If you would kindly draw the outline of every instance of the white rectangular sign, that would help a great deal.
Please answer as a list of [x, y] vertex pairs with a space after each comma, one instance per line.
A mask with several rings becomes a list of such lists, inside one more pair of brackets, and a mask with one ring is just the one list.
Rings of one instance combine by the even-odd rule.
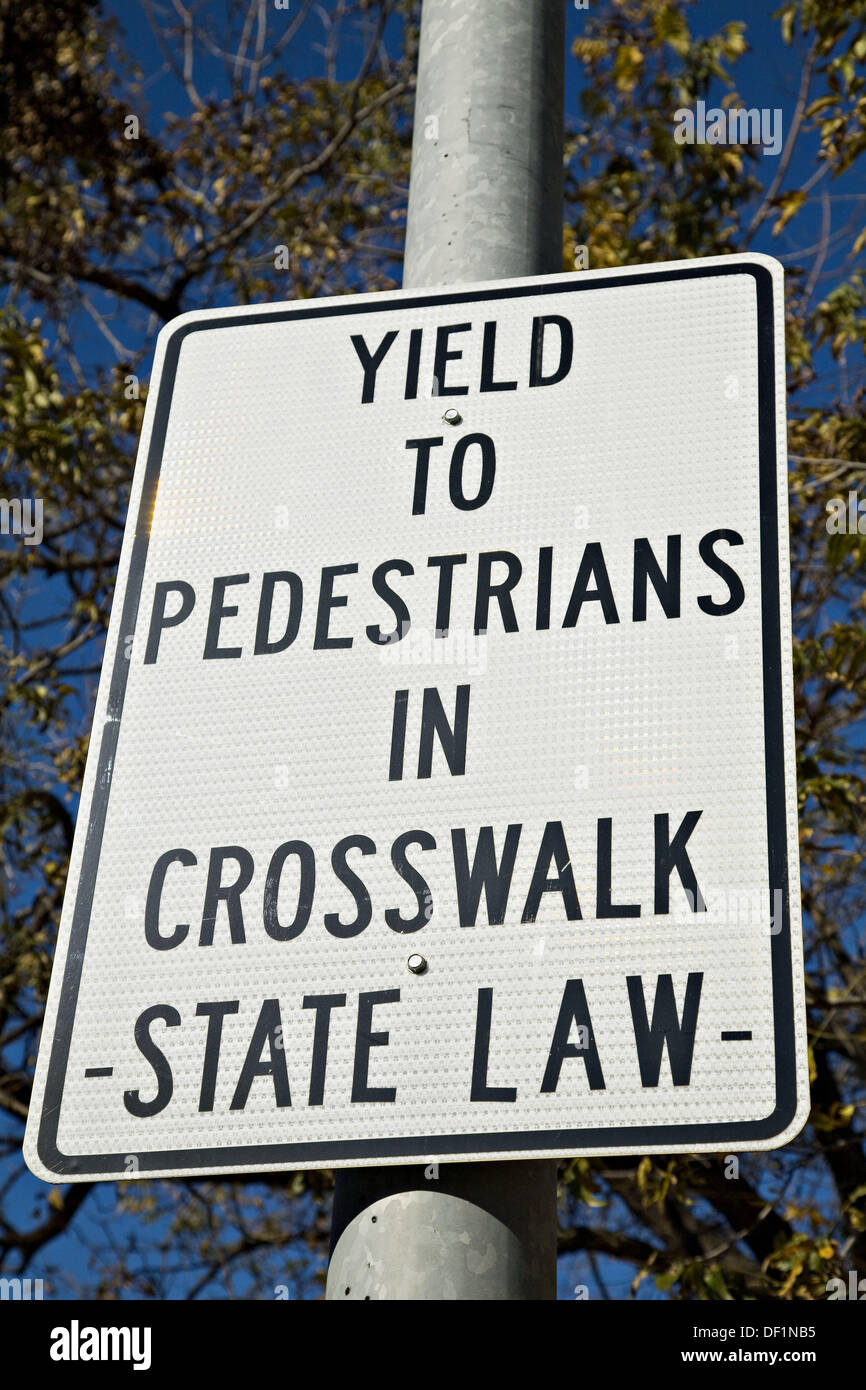
[[31, 1169], [48, 1180], [620, 1152], [757, 1150], [784, 1143], [804, 1124], [808, 1103], [798, 879], [787, 530], [782, 269], [765, 256], [730, 257], [492, 284], [184, 314], [160, 334], [125, 537], [25, 1148]]

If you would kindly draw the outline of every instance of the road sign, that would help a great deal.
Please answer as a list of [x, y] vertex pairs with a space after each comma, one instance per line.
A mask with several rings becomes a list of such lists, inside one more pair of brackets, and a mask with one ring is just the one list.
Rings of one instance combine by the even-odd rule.
[[25, 1149], [32, 1170], [49, 1180], [588, 1153], [770, 1148], [795, 1135], [807, 1112], [794, 768], [785, 464], [782, 271], [765, 256], [732, 257], [429, 291], [187, 313], [161, 332], [133, 488]]

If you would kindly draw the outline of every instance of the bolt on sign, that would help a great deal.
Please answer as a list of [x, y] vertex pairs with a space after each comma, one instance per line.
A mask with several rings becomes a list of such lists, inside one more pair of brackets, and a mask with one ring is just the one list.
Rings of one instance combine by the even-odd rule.
[[161, 332], [132, 493], [26, 1142], [28, 1164], [46, 1180], [623, 1152], [760, 1150], [788, 1141], [806, 1120], [807, 1085], [796, 825], [786, 498], [782, 268], [764, 256], [734, 256], [613, 271], [185, 314]]

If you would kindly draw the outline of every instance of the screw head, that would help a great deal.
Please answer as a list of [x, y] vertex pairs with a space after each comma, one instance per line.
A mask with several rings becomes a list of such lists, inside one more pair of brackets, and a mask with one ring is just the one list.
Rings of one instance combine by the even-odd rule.
[[454, 408], [450, 408], [442, 415], [442, 420], [454, 426], [458, 425], [462, 421], [462, 417], [458, 411]]
[[415, 953], [408, 958], [407, 964], [410, 971], [417, 975], [425, 973], [428, 967], [428, 963], [422, 955]]

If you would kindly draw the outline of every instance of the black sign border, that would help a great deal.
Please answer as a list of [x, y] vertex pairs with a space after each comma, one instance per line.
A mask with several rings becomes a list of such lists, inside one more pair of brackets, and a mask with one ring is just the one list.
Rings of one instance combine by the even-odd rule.
[[[776, 407], [775, 314], [772, 273], [761, 261], [733, 261], [592, 278], [576, 275], [531, 285], [521, 283], [480, 290], [443, 290], [358, 303], [351, 296], [265, 313], [235, 314], [179, 324], [167, 340], [121, 618], [121, 633], [134, 633], [145, 567], [151, 522], [180, 348], [189, 333], [267, 322], [349, 316], [452, 304], [467, 304], [728, 275], [753, 276], [757, 295], [759, 464], [765, 749], [770, 901], [782, 889], [782, 929], [770, 936], [775, 1044], [776, 1105], [763, 1120], [726, 1123], [565, 1129], [200, 1148], [136, 1153], [139, 1175], [183, 1169], [281, 1168], [286, 1165], [326, 1167], [352, 1160], [457, 1159], [468, 1154], [530, 1152], [537, 1156], [569, 1155], [594, 1150], [712, 1144], [721, 1152], [777, 1137], [790, 1125], [797, 1111], [797, 1070], [789, 897], [779, 576]], [[99, 752], [97, 771], [40, 1120], [36, 1152], [47, 1169], [58, 1176], [129, 1176], [126, 1154], [65, 1155], [56, 1147], [64, 1084], [129, 666], [118, 640]]]

